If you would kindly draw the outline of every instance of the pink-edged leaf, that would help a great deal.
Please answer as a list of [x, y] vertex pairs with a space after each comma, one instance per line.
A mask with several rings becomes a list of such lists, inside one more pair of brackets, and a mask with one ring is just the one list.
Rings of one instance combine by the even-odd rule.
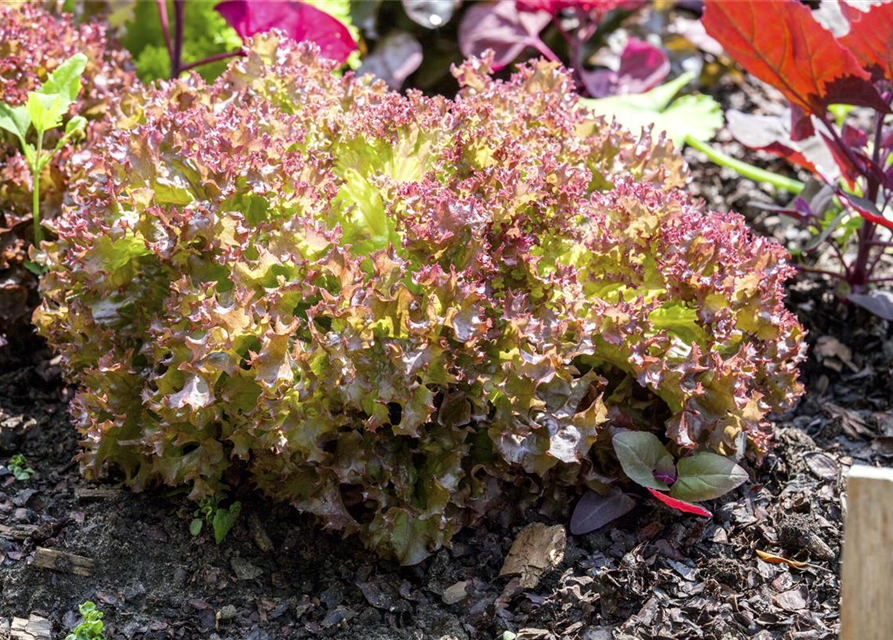
[[[847, 7], [846, 16], [850, 21], [850, 31], [839, 39], [840, 43], [850, 51], [864, 68], [870, 70], [878, 77], [884, 77], [893, 84], [893, 2], [884, 2], [870, 7], [866, 13]], [[847, 3], [841, 3], [845, 8]]]
[[495, 3], [481, 3], [472, 5], [466, 12], [459, 27], [459, 45], [463, 56], [479, 56], [491, 48], [495, 53], [493, 69], [497, 70], [508, 66], [525, 48], [530, 47], [535, 49], [550, 60], [559, 60], [556, 56], [539, 37], [540, 32], [552, 21], [552, 15], [544, 11], [531, 12], [517, 11], [514, 0], [500, 0]]
[[893, 221], [884, 217], [882, 213], [873, 202], [863, 197], [858, 196], [838, 190], [838, 197], [843, 200], [862, 217], [871, 222], [893, 230]]
[[718, 0], [707, 0], [702, 20], [706, 29], [745, 70], [781, 91], [793, 104], [814, 115], [824, 115], [828, 104], [836, 103], [866, 106], [886, 113], [890, 110], [870, 81], [870, 74], [864, 70], [854, 56], [814, 19], [809, 8], [796, 0], [736, 0], [729, 2]]
[[593, 97], [599, 98], [615, 95], [641, 93], [649, 90], [661, 83], [670, 71], [669, 59], [663, 50], [647, 42], [630, 37], [621, 56], [618, 70], [600, 70], [582, 73], [583, 81], [589, 94]]
[[308, 4], [295, 0], [291, 1], [275, 2], [260, 0], [227, 0], [216, 5], [215, 9], [244, 40], [275, 28], [283, 31], [291, 38], [297, 41], [312, 41], [320, 47], [322, 56], [344, 63], [357, 46], [346, 26], [330, 15]]
[[656, 490], [648, 488], [648, 491], [657, 499], [673, 509], [686, 513], [692, 514], [705, 517], [712, 517], [711, 513], [705, 509], [697, 505], [673, 498]]
[[599, 529], [632, 510], [636, 503], [634, 499], [617, 488], [613, 488], [608, 494], [603, 496], [593, 491], [586, 492], [577, 504], [571, 518], [570, 527], [571, 534], [582, 535]]

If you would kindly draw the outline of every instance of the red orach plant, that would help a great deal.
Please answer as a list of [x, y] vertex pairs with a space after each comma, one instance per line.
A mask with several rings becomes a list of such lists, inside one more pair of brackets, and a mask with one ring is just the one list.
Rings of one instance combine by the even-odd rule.
[[[842, 1], [837, 3], [846, 22], [846, 34], [837, 37], [818, 22], [808, 7], [795, 0], [736, 0], [732, 2], [708, 0], [702, 21], [706, 29], [745, 70], [779, 90], [791, 103], [791, 125], [775, 127], [776, 133], [757, 142], [755, 121], [738, 115], [741, 141], [781, 156], [812, 171], [827, 184], [826, 194], [838, 197], [843, 213], [831, 220], [821, 218], [823, 213], [801, 198], [785, 212], [820, 230], [817, 238], [830, 241], [841, 262], [840, 272], [824, 272], [849, 284], [850, 299], [892, 319], [891, 308], [868, 290], [872, 286], [892, 279], [873, 275], [882, 257], [893, 244], [878, 229], [893, 230], [888, 208], [893, 197], [893, 131], [884, 127], [893, 97], [893, 2], [867, 6]], [[828, 109], [833, 104], [855, 105], [871, 110], [870, 125], [861, 127], [854, 121], [835, 121]], [[848, 213], [862, 217], [861, 225], [855, 234], [834, 233]], [[817, 146], [827, 148], [824, 162], [816, 152]]]

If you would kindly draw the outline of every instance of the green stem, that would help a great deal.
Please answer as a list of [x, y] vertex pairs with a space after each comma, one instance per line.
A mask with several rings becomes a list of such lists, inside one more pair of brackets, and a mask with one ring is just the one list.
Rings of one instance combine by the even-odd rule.
[[776, 188], [786, 191], [795, 195], [799, 194], [805, 187], [804, 183], [797, 180], [788, 178], [741, 161], [731, 157], [703, 142], [688, 135], [685, 140], [687, 144], [705, 154], [711, 161], [720, 166], [729, 168], [744, 177], [757, 182], [770, 184]]
[[39, 197], [42, 149], [42, 132], [38, 132], [37, 149], [32, 172], [33, 178], [32, 212], [34, 227], [34, 245], [39, 248], [42, 240], [42, 230], [40, 222], [39, 201]]

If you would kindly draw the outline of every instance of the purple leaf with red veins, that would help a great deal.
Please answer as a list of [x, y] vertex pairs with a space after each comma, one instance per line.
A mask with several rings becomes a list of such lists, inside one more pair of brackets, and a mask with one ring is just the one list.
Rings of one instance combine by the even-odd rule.
[[630, 38], [621, 56], [618, 70], [581, 71], [581, 75], [587, 91], [594, 99], [613, 95], [641, 93], [649, 90], [661, 83], [670, 72], [670, 64], [666, 53], [660, 48], [641, 40]]
[[272, 2], [265, 0], [227, 0], [216, 5], [215, 9], [243, 39], [274, 29], [280, 29], [296, 42], [309, 41], [319, 45], [322, 56], [344, 63], [357, 46], [347, 27], [335, 18], [311, 5], [296, 0]]
[[494, 50], [493, 70], [498, 70], [509, 65], [528, 47], [535, 49], [545, 57], [558, 61], [557, 57], [539, 37], [540, 32], [553, 20], [551, 14], [545, 11], [527, 12], [517, 10], [514, 0], [500, 0], [495, 3], [480, 3], [472, 5], [466, 12], [459, 27], [459, 45], [463, 56], [479, 56], [489, 49]]
[[841, 175], [836, 160], [824, 139], [814, 135], [801, 140], [793, 140], [790, 126], [791, 118], [786, 114], [779, 116], [745, 114], [733, 109], [726, 112], [728, 130], [736, 140], [747, 147], [764, 151], [784, 158], [790, 162], [799, 165], [820, 176], [827, 182], [833, 182]]
[[616, 9], [627, 11], [632, 11], [646, 4], [647, 0], [517, 0], [516, 6], [519, 11], [547, 11], [556, 15], [564, 10], [579, 10], [587, 12], [597, 11], [603, 13]]

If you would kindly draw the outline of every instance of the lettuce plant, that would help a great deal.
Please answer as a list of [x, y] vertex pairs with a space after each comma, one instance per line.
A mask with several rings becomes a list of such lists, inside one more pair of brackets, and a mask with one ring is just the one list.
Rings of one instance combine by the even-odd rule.
[[[807, 6], [795, 0], [722, 2], [707, 0], [703, 23], [706, 29], [745, 70], [776, 88], [791, 102], [790, 115], [785, 119], [730, 113], [731, 130], [743, 143], [781, 156], [811, 171], [825, 186], [813, 198], [799, 197], [784, 212], [816, 231], [814, 239], [806, 248], [813, 249], [828, 241], [838, 259], [840, 270], [820, 272], [844, 283], [850, 300], [892, 320], [893, 308], [889, 295], [873, 289], [875, 285], [890, 281], [889, 277], [875, 275], [875, 269], [889, 249], [893, 219], [889, 205], [893, 196], [893, 139], [889, 127], [893, 89], [893, 64], [889, 53], [893, 44], [893, 3], [822, 3], [838, 8], [837, 35], [822, 26]], [[869, 110], [867, 118], [848, 118], [840, 105], [855, 105]]]
[[[57, 215], [71, 179], [80, 172], [86, 155], [84, 151], [106, 131], [121, 96], [133, 88], [136, 82], [127, 52], [113, 46], [107, 40], [105, 29], [98, 23], [75, 25], [66, 17], [56, 17], [32, 3], [0, 3], [0, 103], [4, 103], [0, 136], [0, 281], [0, 346], [13, 333], [20, 334], [36, 303], [36, 277], [26, 269], [28, 248], [33, 236], [41, 234], [38, 219], [32, 220], [32, 214], [38, 211], [45, 219]], [[83, 71], [80, 91], [76, 96], [57, 91], [59, 83], [51, 80], [54, 76], [60, 80], [65, 62]], [[44, 115], [59, 115], [68, 129], [49, 127], [55, 122], [41, 122], [37, 110]], [[75, 132], [82, 130], [86, 139], [77, 146], [70, 144]], [[52, 157], [47, 161], [45, 150], [53, 150]], [[42, 144], [41, 154], [36, 153], [38, 143]], [[29, 101], [35, 113], [29, 115]]]
[[383, 82], [331, 75], [337, 63], [320, 59], [318, 48], [265, 34], [210, 87], [196, 76], [146, 92], [139, 117], [107, 138], [63, 216], [52, 221], [58, 240], [45, 244], [44, 300], [34, 320], [60, 355], [66, 375], [80, 386], [70, 407], [84, 447], [79, 460], [89, 477], [113, 462], [136, 490], [154, 482], [189, 487], [196, 501], [245, 484], [315, 515], [329, 528], [358, 533], [368, 546], [403, 563], [416, 563], [493, 508], [513, 508], [543, 496], [561, 502], [585, 487], [604, 492], [625, 479], [612, 438], [621, 430], [653, 433], [672, 456], [678, 475], [695, 452], [760, 459], [772, 435], [764, 416], [797, 398], [802, 329], [782, 304], [783, 282], [792, 273], [779, 246], [752, 235], [738, 215], [704, 212], [677, 189], [687, 180], [683, 161], [663, 137], [635, 137], [580, 108], [570, 76], [548, 60], [525, 65], [507, 82], [491, 79], [492, 56], [453, 70], [463, 88], [456, 100], [392, 93]]

